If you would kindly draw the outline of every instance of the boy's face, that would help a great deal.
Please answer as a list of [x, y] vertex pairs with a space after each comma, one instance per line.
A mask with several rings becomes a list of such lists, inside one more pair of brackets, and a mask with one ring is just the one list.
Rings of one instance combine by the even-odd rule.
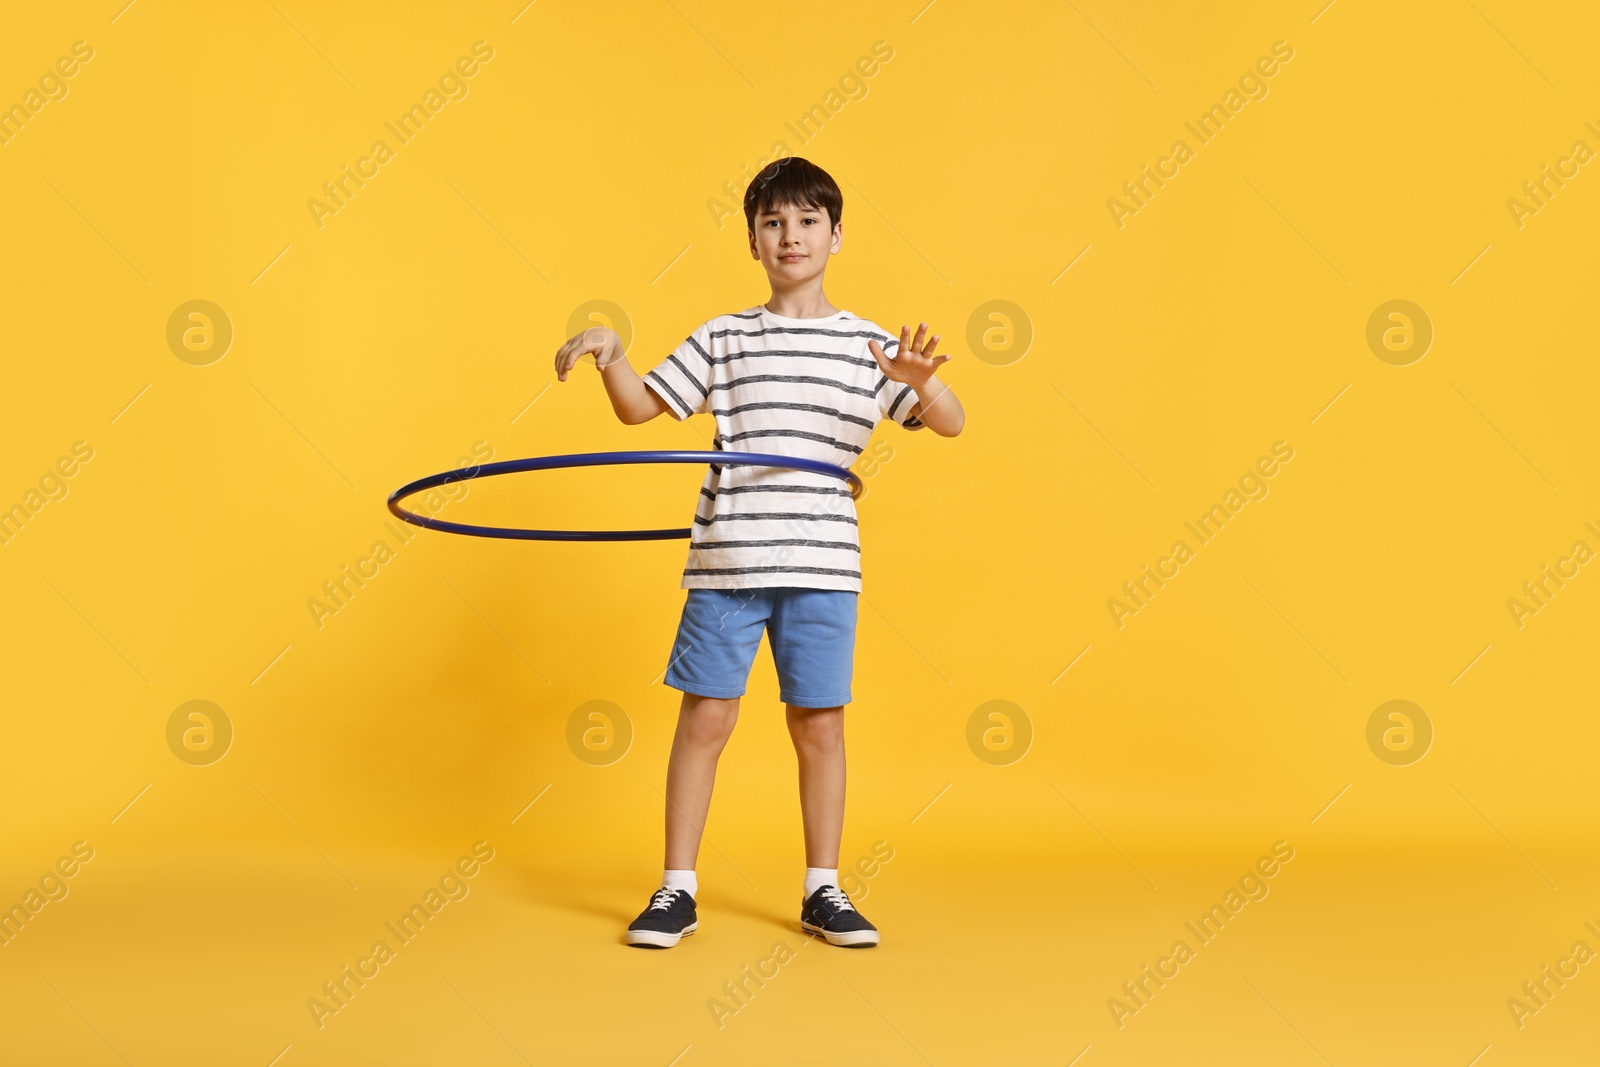
[[829, 215], [825, 209], [780, 205], [756, 215], [750, 241], [752, 257], [760, 260], [775, 285], [781, 279], [787, 287], [819, 277], [825, 269], [829, 255], [839, 253], [842, 241], [842, 222], [829, 227]]

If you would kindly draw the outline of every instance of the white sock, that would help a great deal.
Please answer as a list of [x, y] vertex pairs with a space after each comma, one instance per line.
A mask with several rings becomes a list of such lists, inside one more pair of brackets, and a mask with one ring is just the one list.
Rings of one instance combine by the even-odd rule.
[[839, 886], [837, 868], [830, 869], [807, 867], [804, 882], [804, 898], [807, 899], [820, 888], [827, 885]]
[[698, 888], [696, 872], [692, 869], [664, 869], [664, 875], [662, 885], [665, 888], [681, 889], [687, 891], [691, 897], [696, 897]]

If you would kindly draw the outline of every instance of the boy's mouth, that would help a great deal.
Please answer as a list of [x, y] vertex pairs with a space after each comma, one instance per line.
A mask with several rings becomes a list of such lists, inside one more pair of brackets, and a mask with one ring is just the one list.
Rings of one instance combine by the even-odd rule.
[[784, 261], [795, 260], [806, 258], [806, 255], [802, 253], [788, 253], [780, 256], [779, 258]]

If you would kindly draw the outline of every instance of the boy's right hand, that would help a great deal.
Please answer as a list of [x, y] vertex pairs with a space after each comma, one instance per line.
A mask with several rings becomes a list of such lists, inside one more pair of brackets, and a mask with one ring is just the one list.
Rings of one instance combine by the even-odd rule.
[[558, 380], [565, 381], [568, 373], [585, 354], [593, 354], [597, 369], [602, 369], [622, 358], [620, 338], [614, 329], [597, 326], [589, 328], [569, 339], [559, 348], [555, 358], [555, 368]]

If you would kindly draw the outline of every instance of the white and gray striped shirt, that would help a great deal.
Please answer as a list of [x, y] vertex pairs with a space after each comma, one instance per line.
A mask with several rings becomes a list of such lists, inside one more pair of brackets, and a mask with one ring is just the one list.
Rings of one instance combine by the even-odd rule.
[[[866, 446], [877, 421], [887, 418], [913, 430], [924, 425], [910, 414], [918, 399], [914, 390], [885, 376], [867, 345], [874, 338], [892, 360], [899, 341], [874, 323], [844, 311], [817, 320], [777, 316], [760, 305], [739, 313], [720, 315], [699, 326], [676, 350], [643, 376], [678, 420], [709, 412], [716, 423], [715, 449], [811, 458], [842, 467], [851, 467]], [[781, 586], [860, 591], [862, 587], [857, 517], [847, 484], [827, 475], [769, 467], [711, 465], [700, 492], [681, 588], [751, 588]]]

